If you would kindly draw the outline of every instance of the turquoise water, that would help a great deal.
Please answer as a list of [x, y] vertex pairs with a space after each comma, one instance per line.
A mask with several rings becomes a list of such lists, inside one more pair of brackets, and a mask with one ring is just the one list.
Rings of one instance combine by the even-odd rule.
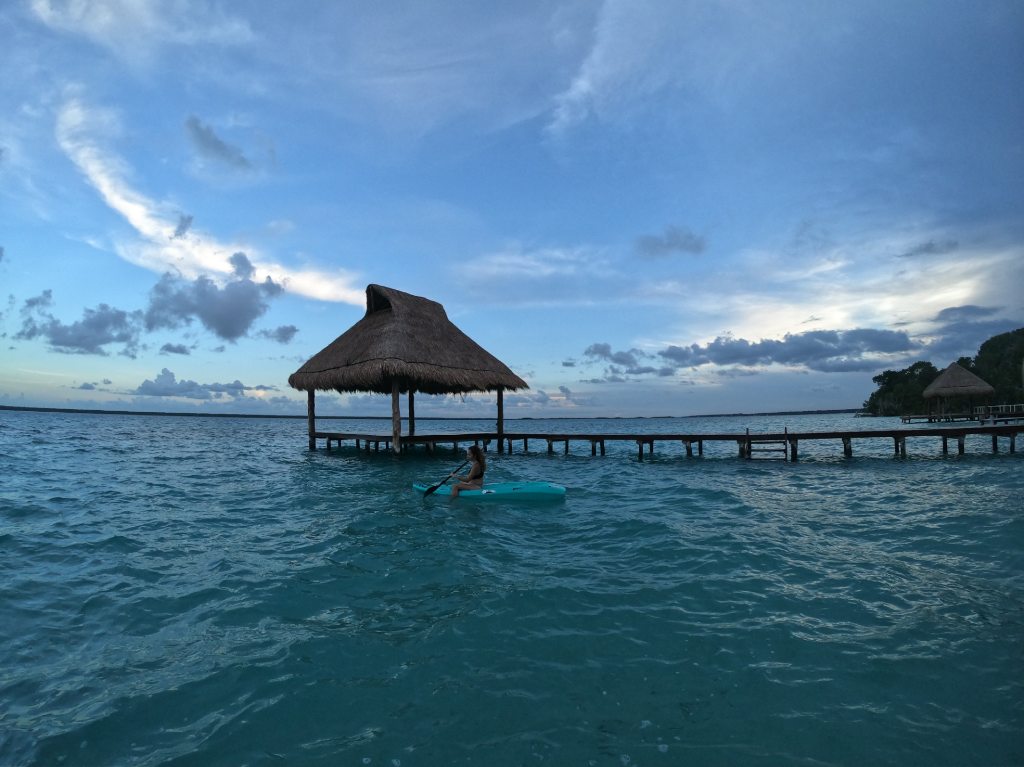
[[[911, 440], [908, 459], [893, 459], [891, 440], [855, 442], [855, 458], [843, 460], [841, 445], [802, 445], [800, 463], [735, 458], [735, 445], [710, 446], [703, 460], [666, 446], [640, 464], [630, 443], [612, 445], [603, 459], [576, 444], [572, 453], [490, 454], [488, 479], [548, 479], [569, 488], [565, 503], [535, 506], [420, 497], [407, 488], [413, 480], [437, 481], [462, 460], [457, 454], [367, 455], [354, 449], [308, 452], [303, 421], [102, 416], [7, 412], [0, 422], [0, 765], [781, 765], [1020, 765], [1024, 759], [1024, 477], [1021, 454], [992, 453], [990, 440], [972, 440], [965, 456], [941, 457], [938, 439]], [[558, 422], [558, 430], [751, 431], [895, 427], [892, 422], [825, 416], [664, 421]], [[445, 422], [419, 426], [421, 432], [486, 426]], [[507, 428], [538, 431], [552, 425], [530, 420]]]

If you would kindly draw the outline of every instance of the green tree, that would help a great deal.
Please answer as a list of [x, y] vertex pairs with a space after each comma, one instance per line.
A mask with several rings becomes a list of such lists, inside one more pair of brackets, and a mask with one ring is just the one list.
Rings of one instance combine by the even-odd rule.
[[931, 362], [919, 361], [905, 369], [896, 371], [887, 370], [871, 379], [879, 387], [864, 403], [863, 407], [869, 414], [887, 416], [926, 412], [926, 406], [923, 396], [924, 390], [940, 373]]
[[1024, 386], [1022, 380], [1022, 364], [1024, 364], [1024, 327], [1012, 331], [994, 336], [983, 343], [974, 361], [973, 372], [995, 388], [995, 393], [992, 398], [992, 403], [1005, 404], [1024, 403]]
[[[995, 391], [990, 401], [995, 404], [1009, 404], [1024, 403], [1024, 328], [993, 336], [983, 343], [975, 357], [962, 357], [956, 362], [994, 387]], [[878, 387], [863, 404], [864, 410], [872, 415], [901, 415], [927, 412], [927, 404], [923, 398], [923, 390], [938, 377], [939, 371], [930, 362], [920, 361], [903, 370], [887, 370], [871, 379]]]

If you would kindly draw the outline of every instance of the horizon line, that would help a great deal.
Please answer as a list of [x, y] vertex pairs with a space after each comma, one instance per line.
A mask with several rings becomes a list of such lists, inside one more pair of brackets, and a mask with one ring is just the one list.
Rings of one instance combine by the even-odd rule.
[[[306, 414], [213, 413], [209, 412], [116, 410], [108, 409], [7, 405], [0, 404], [0, 411], [66, 413], [75, 414], [150, 416], [175, 417], [274, 419], [308, 419]], [[686, 415], [632, 416], [525, 416], [505, 418], [504, 421], [535, 420], [630, 420], [637, 419], [652, 420], [680, 418], [711, 418], [749, 416], [820, 415], [864, 412], [862, 408], [843, 408], [839, 409], [818, 409], [787, 411], [741, 412]], [[424, 416], [415, 418], [416, 422], [427, 421], [495, 421], [495, 417], [477, 416]], [[316, 419], [351, 420], [375, 420], [390, 421], [392, 416], [368, 415], [317, 415]], [[408, 416], [402, 416], [401, 421], [408, 421]]]

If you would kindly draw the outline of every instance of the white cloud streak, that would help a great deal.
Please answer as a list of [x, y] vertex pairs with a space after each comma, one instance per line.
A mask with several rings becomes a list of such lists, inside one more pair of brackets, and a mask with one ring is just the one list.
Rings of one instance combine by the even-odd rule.
[[255, 269], [254, 280], [261, 282], [269, 277], [290, 292], [325, 301], [341, 302], [362, 306], [366, 300], [363, 291], [354, 285], [355, 275], [340, 269], [329, 272], [314, 269], [294, 270], [264, 257], [251, 244], [217, 240], [193, 228], [180, 234], [181, 215], [171, 206], [160, 204], [133, 188], [128, 180], [129, 170], [123, 161], [103, 147], [103, 139], [116, 136], [120, 130], [117, 115], [110, 110], [87, 107], [79, 98], [71, 97], [59, 109], [56, 126], [56, 136], [59, 146], [109, 207], [122, 216], [139, 235], [137, 239], [117, 242], [114, 247], [119, 256], [132, 263], [158, 273], [174, 271], [193, 279], [202, 275], [213, 276], [223, 281], [232, 275], [231, 254], [244, 250]]
[[254, 41], [254, 35], [247, 22], [224, 14], [204, 2], [193, 0], [172, 0], [168, 2], [139, 2], [135, 0], [32, 0], [30, 7], [40, 21], [55, 30], [82, 36], [114, 53], [119, 59], [146, 66], [167, 45], [191, 46], [204, 44], [223, 45], [237, 45]]

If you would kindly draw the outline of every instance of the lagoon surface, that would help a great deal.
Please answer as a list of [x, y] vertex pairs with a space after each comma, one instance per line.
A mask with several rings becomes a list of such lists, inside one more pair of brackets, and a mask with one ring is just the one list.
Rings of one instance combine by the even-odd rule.
[[[304, 421], [0, 412], [0, 764], [7, 765], [677, 765], [1021, 765], [1024, 757], [1024, 458], [991, 451], [990, 439], [969, 440], [966, 455], [942, 457], [938, 438], [910, 440], [907, 459], [894, 459], [891, 439], [856, 441], [854, 458], [844, 459], [841, 445], [801, 443], [801, 462], [737, 459], [735, 444], [705, 445], [705, 457], [687, 459], [681, 446], [657, 446], [653, 458], [638, 463], [632, 443], [610, 443], [604, 458], [578, 442], [568, 456], [531, 442], [531, 454], [489, 455], [488, 479], [545, 479], [569, 488], [564, 504], [534, 504], [421, 498], [409, 488], [414, 480], [438, 481], [462, 460], [448, 449], [397, 458], [346, 448], [309, 452]], [[688, 419], [507, 422], [506, 431], [722, 432], [896, 428], [896, 420], [826, 415]], [[421, 421], [418, 432], [490, 429], [490, 422]], [[387, 422], [322, 421], [319, 428], [388, 430]]]

